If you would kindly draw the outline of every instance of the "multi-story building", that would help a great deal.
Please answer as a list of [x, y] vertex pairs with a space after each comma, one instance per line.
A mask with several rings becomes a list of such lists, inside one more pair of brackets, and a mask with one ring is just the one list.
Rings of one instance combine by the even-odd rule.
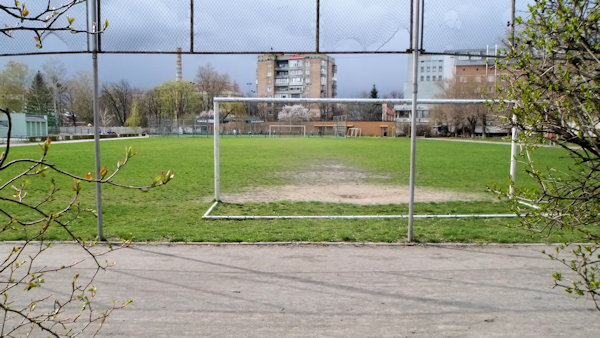
[[498, 71], [496, 67], [496, 58], [484, 56], [491, 53], [487, 50], [465, 50], [457, 52], [464, 54], [456, 57], [455, 70], [455, 80], [460, 83], [476, 83], [479, 92], [484, 91], [491, 93], [495, 92], [495, 87], [500, 79]]
[[317, 54], [288, 55], [282, 54], [266, 54], [258, 57], [256, 77], [256, 92], [258, 97], [285, 98], [335, 98], [337, 95], [337, 78], [336, 80], [337, 69], [334, 58], [325, 55]]
[[[418, 98], [425, 99], [430, 99], [435, 98], [441, 94], [444, 90], [444, 82], [453, 78], [455, 70], [455, 56], [449, 55], [420, 55], [417, 69], [418, 93]], [[404, 85], [404, 98], [412, 98], [412, 54], [408, 59], [408, 63], [409, 67], [407, 80]]]

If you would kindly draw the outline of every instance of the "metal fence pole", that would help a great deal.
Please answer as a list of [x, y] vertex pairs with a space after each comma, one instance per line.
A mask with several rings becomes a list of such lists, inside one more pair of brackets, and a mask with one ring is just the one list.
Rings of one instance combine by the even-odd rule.
[[[93, 78], [93, 103], [94, 135], [95, 157], [95, 176], [96, 180], [100, 180], [101, 161], [100, 150], [100, 143], [99, 92], [98, 63], [98, 57], [97, 53], [98, 49], [98, 36], [97, 31], [99, 30], [98, 23], [98, 15], [97, 11], [98, 5], [97, 1], [93, 1], [91, 14], [92, 18], [92, 56]], [[102, 206], [102, 187], [100, 182], [96, 182], [96, 197], [97, 219], [97, 235], [99, 240], [104, 240], [103, 229]]]
[[220, 201], [220, 151], [219, 136], [220, 138], [219, 131], [219, 114], [220, 116], [219, 109], [219, 102], [215, 101], [214, 104], [214, 133], [213, 131], [214, 137], [214, 175], [215, 197], [215, 201]]
[[411, 124], [411, 147], [410, 170], [410, 179], [409, 188], [410, 192], [408, 229], [407, 240], [411, 243], [414, 239], [413, 233], [414, 213], [414, 207], [416, 172], [416, 121], [417, 109], [418, 87], [418, 68], [419, 46], [418, 42], [419, 32], [419, 6], [420, 0], [413, 0], [412, 45], [412, 55], [413, 59], [412, 66], [412, 84], [413, 88], [412, 93]]

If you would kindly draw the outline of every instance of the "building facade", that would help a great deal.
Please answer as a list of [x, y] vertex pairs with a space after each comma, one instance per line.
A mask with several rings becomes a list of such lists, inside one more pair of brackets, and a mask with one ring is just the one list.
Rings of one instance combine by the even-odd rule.
[[[48, 115], [39, 115], [24, 113], [11, 113], [12, 131], [10, 137], [16, 139], [27, 139], [31, 137], [48, 137]], [[0, 138], [4, 139], [8, 137], [8, 117], [3, 113], [0, 117]]]
[[256, 77], [256, 92], [258, 97], [281, 98], [335, 98], [337, 95], [337, 69], [334, 58], [325, 55], [315, 54], [290, 55], [280, 54], [266, 54], [258, 57]]
[[[418, 98], [423, 99], [433, 99], [440, 95], [444, 89], [444, 82], [454, 78], [455, 70], [455, 56], [449, 55], [420, 55], [417, 69], [418, 93]], [[412, 54], [408, 59], [408, 78], [404, 85], [404, 98], [412, 98]]]

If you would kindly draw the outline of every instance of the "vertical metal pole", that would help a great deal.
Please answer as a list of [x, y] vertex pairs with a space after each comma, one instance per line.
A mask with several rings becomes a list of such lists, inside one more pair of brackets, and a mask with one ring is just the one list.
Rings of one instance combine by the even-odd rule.
[[315, 52], [318, 53], [320, 52], [320, 0], [316, 0], [316, 31], [315, 44], [316, 44], [315, 48]]
[[412, 76], [412, 84], [413, 88], [412, 93], [411, 124], [411, 147], [410, 170], [410, 189], [409, 212], [408, 232], [407, 239], [410, 243], [414, 241], [413, 231], [414, 215], [414, 202], [416, 173], [416, 125], [417, 105], [418, 87], [418, 68], [419, 46], [418, 40], [419, 38], [419, 4], [420, 0], [413, 0], [413, 12], [412, 41]]
[[[516, 124], [517, 120], [516, 116], [513, 112], [512, 121], [513, 125], [511, 131], [511, 150], [510, 173], [509, 197], [513, 198], [515, 191], [514, 183], [516, 182], [516, 166], [517, 146], [516, 142], [517, 132]], [[515, 0], [512, 0], [511, 19], [511, 52], [514, 52], [515, 36], [514, 37], [515, 31]]]
[[219, 128], [220, 121], [219, 120], [220, 111], [219, 110], [219, 102], [215, 101], [214, 104], [214, 175], [215, 197], [215, 201], [220, 201], [220, 161]]
[[194, 1], [192, 0], [190, 2], [190, 52], [193, 53], [194, 51]]
[[[98, 181], [100, 178], [101, 162], [100, 149], [100, 135], [99, 102], [99, 90], [98, 67], [98, 58], [97, 54], [98, 48], [98, 36], [97, 32], [99, 28], [98, 24], [97, 9], [98, 4], [97, 0], [92, 3], [92, 37], [92, 44], [93, 90], [93, 104], [94, 126], [95, 163], [95, 177]], [[96, 181], [96, 197], [97, 219], [97, 231], [99, 240], [104, 240], [103, 229], [102, 206], [102, 200], [101, 183]]]

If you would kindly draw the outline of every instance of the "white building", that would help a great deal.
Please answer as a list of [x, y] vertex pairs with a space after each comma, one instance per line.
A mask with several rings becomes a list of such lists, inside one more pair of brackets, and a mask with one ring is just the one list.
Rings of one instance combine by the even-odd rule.
[[[433, 99], [440, 95], [443, 91], [443, 85], [444, 81], [453, 79], [455, 72], [455, 56], [445, 55], [419, 55], [419, 64], [417, 68], [418, 74], [418, 98], [425, 99]], [[412, 80], [413, 76], [412, 71], [412, 54], [408, 59], [409, 68], [408, 71], [408, 77], [404, 84], [404, 98], [412, 98]]]

